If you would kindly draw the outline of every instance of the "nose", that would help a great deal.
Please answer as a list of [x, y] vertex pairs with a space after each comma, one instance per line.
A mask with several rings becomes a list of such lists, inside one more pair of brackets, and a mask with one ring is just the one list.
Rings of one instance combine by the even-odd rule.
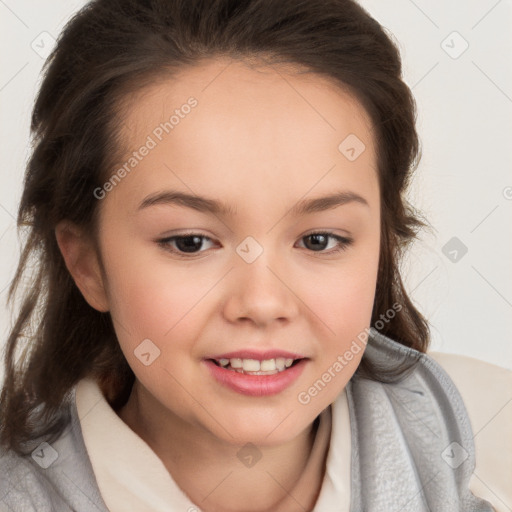
[[237, 261], [233, 270], [229, 276], [230, 284], [227, 288], [227, 297], [224, 308], [224, 314], [227, 320], [233, 323], [250, 322], [259, 327], [265, 327], [275, 323], [286, 323], [293, 320], [299, 313], [299, 300], [293, 289], [293, 283], [289, 272], [280, 271], [283, 265], [276, 265], [275, 260], [271, 261], [264, 252], [254, 262], [248, 263], [242, 260]]

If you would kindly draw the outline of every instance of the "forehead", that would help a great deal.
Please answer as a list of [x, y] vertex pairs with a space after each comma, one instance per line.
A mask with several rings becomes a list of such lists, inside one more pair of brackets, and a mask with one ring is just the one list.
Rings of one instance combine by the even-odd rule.
[[[181, 106], [188, 97], [198, 98], [200, 109], [196, 109], [195, 116], [200, 112], [217, 116], [219, 121], [229, 118], [234, 121], [236, 117], [243, 117], [245, 126], [257, 121], [259, 126], [265, 127], [267, 118], [255, 114], [273, 112], [270, 121], [274, 122], [278, 116], [284, 125], [288, 118], [292, 128], [294, 119], [285, 116], [292, 109], [310, 123], [300, 126], [300, 131], [307, 132], [327, 130], [341, 132], [349, 127], [354, 128], [363, 139], [372, 132], [372, 124], [367, 113], [347, 87], [328, 77], [311, 72], [292, 64], [266, 65], [260, 62], [242, 61], [219, 57], [202, 61], [194, 66], [186, 67], [172, 75], [163, 74], [150, 85], [144, 87], [136, 93], [123, 98], [120, 117], [126, 139], [138, 138], [148, 133], [162, 121], [168, 120], [173, 111]], [[244, 116], [235, 116], [242, 108]], [[365, 142], [372, 142], [367, 136]]]
[[[118, 166], [150, 138], [156, 144], [137, 166], [138, 172], [132, 172], [129, 179], [133, 193], [149, 192], [171, 177], [177, 184], [176, 176], [186, 176], [190, 185], [201, 188], [197, 193], [215, 191], [223, 195], [222, 185], [229, 182], [231, 189], [250, 189], [254, 195], [263, 184], [267, 190], [279, 188], [285, 192], [297, 182], [297, 192], [307, 193], [304, 187], [322, 179], [325, 189], [342, 175], [349, 185], [375, 186], [376, 164], [372, 125], [366, 112], [354, 96], [328, 78], [287, 65], [259, 66], [229, 59], [218, 58], [181, 70], [178, 74], [161, 78], [124, 101], [121, 115], [122, 127], [120, 139], [123, 143], [124, 154]], [[351, 146], [363, 153], [355, 160], [343, 153]], [[184, 108], [190, 98], [194, 98], [197, 106]]]

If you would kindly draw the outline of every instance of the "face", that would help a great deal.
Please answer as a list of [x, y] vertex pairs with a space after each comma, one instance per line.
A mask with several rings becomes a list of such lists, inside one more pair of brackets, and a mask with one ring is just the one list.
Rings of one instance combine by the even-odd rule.
[[[213, 60], [155, 84], [134, 98], [124, 114], [122, 138], [128, 151], [112, 172], [118, 176], [97, 192], [100, 210], [99, 240], [106, 277], [104, 289], [121, 348], [146, 398], [168, 415], [229, 443], [271, 445], [286, 442], [301, 433], [341, 392], [359, 364], [365, 345], [357, 341], [370, 323], [379, 259], [380, 207], [375, 150], [368, 116], [354, 98], [318, 75], [295, 74], [283, 68], [252, 68], [238, 61]], [[208, 359], [240, 351], [254, 351], [257, 356], [273, 350], [304, 358], [298, 365], [270, 377], [279, 384], [218, 367]], [[216, 375], [236, 374], [238, 385], [229, 376], [224, 383]]]

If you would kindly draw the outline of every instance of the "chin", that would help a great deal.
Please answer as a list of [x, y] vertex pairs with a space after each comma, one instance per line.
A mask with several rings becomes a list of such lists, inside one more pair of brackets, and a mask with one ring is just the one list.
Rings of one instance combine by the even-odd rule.
[[268, 447], [279, 446], [292, 440], [314, 421], [309, 422], [306, 418], [302, 427], [296, 416], [288, 412], [275, 420], [270, 421], [269, 418], [263, 418], [259, 421], [253, 418], [249, 421], [245, 418], [236, 422], [229, 421], [225, 430], [216, 425], [215, 431], [217, 436], [229, 443], [238, 446], [243, 446], [248, 443], [261, 447]]

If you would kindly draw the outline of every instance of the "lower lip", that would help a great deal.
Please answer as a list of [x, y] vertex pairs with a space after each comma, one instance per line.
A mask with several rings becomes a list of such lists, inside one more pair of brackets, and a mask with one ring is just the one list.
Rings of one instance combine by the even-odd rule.
[[204, 360], [210, 372], [217, 381], [231, 389], [239, 393], [250, 396], [269, 396], [277, 394], [281, 392], [293, 383], [301, 374], [307, 362], [307, 359], [303, 359], [291, 367], [281, 372], [270, 375], [253, 375], [240, 373], [232, 370], [228, 370], [216, 365], [212, 360]]

